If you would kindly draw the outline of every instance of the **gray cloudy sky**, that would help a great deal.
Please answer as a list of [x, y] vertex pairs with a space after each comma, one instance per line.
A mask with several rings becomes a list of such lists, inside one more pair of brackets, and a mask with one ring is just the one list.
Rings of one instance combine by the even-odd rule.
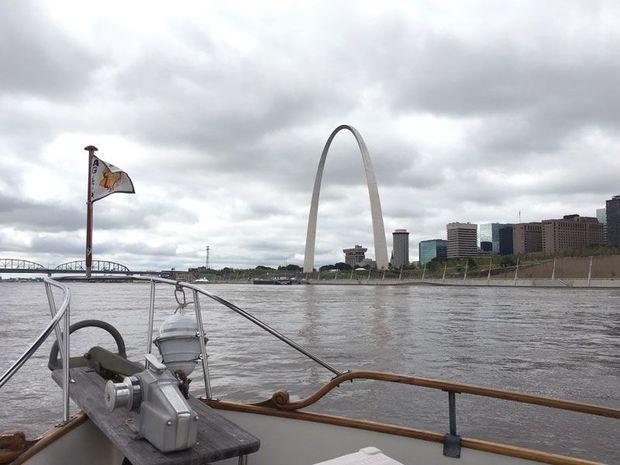
[[[591, 216], [613, 194], [620, 194], [620, 5], [617, 1], [481, 2], [424, 1], [308, 2], [93, 2], [88, 1], [2, 2], [0, 19], [0, 257], [24, 257], [49, 265], [83, 257], [87, 161], [86, 144], [98, 145], [100, 157], [126, 170], [135, 182], [136, 195], [113, 195], [95, 204], [94, 256], [122, 262], [137, 269], [195, 266], [204, 262], [204, 246], [211, 245], [213, 266], [301, 263], [314, 173], [324, 143], [331, 130], [343, 123], [353, 124], [364, 136], [376, 169], [387, 234], [397, 227], [410, 229], [412, 259], [417, 257], [417, 241], [444, 236], [448, 221], [515, 222], [520, 209], [525, 222], [574, 213]], [[327, 162], [319, 212], [316, 264], [343, 260], [341, 249], [359, 242], [372, 248], [370, 210], [360, 156], [350, 133], [339, 134]]]

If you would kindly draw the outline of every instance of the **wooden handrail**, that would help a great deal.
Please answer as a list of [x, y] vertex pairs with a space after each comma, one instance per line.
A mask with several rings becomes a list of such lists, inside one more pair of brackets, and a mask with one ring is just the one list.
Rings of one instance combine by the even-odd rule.
[[277, 390], [269, 400], [253, 404], [254, 405], [274, 408], [291, 411], [307, 407], [315, 403], [341, 384], [347, 381], [358, 379], [374, 380], [413, 385], [450, 392], [461, 393], [513, 401], [522, 403], [538, 405], [564, 410], [573, 411], [612, 418], [620, 419], [620, 410], [608, 407], [562, 400], [554, 398], [476, 386], [467, 384], [450, 382], [426, 378], [401, 375], [370, 371], [350, 371], [337, 376], [323, 386], [313, 394], [301, 400], [290, 402], [288, 392], [284, 390]]
[[[438, 443], [444, 442], [445, 434], [438, 433], [401, 426], [379, 423], [371, 421], [348, 418], [311, 412], [293, 412], [249, 404], [244, 404], [215, 400], [201, 399], [208, 405], [217, 409], [265, 415], [340, 426], [378, 432]], [[510, 456], [553, 465], [602, 465], [601, 463], [538, 451], [515, 446], [500, 444], [477, 439], [462, 437], [462, 447], [501, 455]]]

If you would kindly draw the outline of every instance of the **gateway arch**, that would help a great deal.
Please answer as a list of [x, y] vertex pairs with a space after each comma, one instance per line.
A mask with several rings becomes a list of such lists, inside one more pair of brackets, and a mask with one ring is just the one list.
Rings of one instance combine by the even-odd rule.
[[311, 273], [314, 268], [314, 261], [317, 219], [320, 190], [326, 158], [334, 137], [342, 130], [349, 130], [355, 138], [359, 147], [365, 171], [370, 201], [374, 240], [375, 256], [378, 269], [387, 269], [388, 263], [387, 247], [383, 220], [376, 179], [367, 147], [360, 133], [353, 127], [349, 125], [339, 125], [331, 134], [327, 140], [322, 152], [317, 171], [314, 184], [306, 238], [304, 264], [303, 273]]

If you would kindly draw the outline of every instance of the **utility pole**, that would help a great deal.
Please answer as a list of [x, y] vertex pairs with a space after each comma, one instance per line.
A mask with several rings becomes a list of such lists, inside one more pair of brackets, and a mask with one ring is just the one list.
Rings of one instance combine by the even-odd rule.
[[207, 245], [205, 250], [206, 250], [205, 268], [208, 270], [209, 269], [210, 247], [211, 246]]

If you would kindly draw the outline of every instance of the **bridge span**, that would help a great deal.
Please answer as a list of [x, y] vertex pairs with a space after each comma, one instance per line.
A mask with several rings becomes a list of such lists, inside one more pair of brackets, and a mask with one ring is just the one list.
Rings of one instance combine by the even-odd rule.
[[[77, 260], [64, 263], [52, 268], [40, 264], [32, 261], [22, 259], [0, 258], [0, 274], [19, 274], [23, 273], [32, 274], [45, 274], [49, 276], [56, 274], [86, 274], [85, 260]], [[131, 270], [125, 265], [115, 262], [104, 260], [93, 260], [91, 272], [96, 274], [141, 275], [147, 275], [160, 274], [156, 271], [141, 271]]]

